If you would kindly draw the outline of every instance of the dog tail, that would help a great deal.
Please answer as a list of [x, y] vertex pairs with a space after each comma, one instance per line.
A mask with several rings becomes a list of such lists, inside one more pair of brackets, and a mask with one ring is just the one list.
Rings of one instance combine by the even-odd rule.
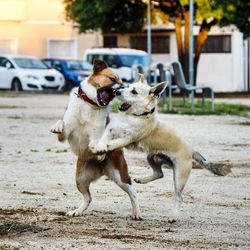
[[231, 172], [231, 168], [228, 166], [217, 166], [214, 164], [206, 160], [199, 152], [195, 151], [193, 151], [192, 158], [196, 161], [203, 167], [217, 175], [222, 176], [224, 176]]

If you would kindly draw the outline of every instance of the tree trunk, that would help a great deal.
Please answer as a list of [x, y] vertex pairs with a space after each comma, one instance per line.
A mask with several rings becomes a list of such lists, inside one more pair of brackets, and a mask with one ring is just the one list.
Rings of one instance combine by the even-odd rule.
[[181, 25], [181, 21], [182, 21], [180, 16], [175, 16], [174, 18], [174, 22], [176, 38], [177, 46], [178, 55], [178, 59], [182, 64], [183, 60], [183, 49], [182, 36]]
[[204, 19], [201, 25], [199, 33], [196, 40], [195, 49], [194, 66], [194, 85], [196, 85], [197, 77], [198, 64], [200, 57], [200, 55], [202, 51], [202, 49], [208, 37], [208, 34], [212, 26], [216, 24], [217, 20], [215, 19], [214, 18], [211, 22], [207, 23]]

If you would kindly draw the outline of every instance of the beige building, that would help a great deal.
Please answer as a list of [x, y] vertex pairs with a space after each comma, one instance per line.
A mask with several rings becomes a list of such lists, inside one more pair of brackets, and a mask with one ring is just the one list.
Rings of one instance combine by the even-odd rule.
[[38, 56], [39, 57], [48, 57], [81, 58], [83, 57], [83, 52], [88, 48], [99, 46], [102, 44], [102, 37], [99, 33], [79, 35], [77, 29], [74, 29], [72, 23], [66, 21], [64, 11], [63, 0], [0, 0], [0, 53], [22, 54]]
[[[77, 29], [74, 29], [73, 24], [65, 20], [63, 0], [0, 0], [0, 54], [5, 53], [14, 53], [30, 55], [34, 55], [40, 57], [83, 58], [83, 54], [86, 49], [94, 47], [129, 47], [146, 50], [147, 46], [147, 42], [146, 31], [138, 34], [106, 34], [102, 37], [101, 33], [83, 34], [79, 35]], [[203, 83], [214, 88], [215, 92], [249, 91], [250, 87], [250, 69], [249, 65], [250, 59], [250, 40], [243, 42], [243, 36], [237, 29], [230, 27], [221, 29], [214, 27], [211, 31], [208, 40], [201, 56], [198, 72], [198, 82]], [[168, 63], [169, 61], [177, 59], [177, 50], [174, 29], [171, 27], [152, 27], [152, 57], [155, 62], [159, 62]], [[196, 35], [198, 31], [196, 27], [193, 31]]]

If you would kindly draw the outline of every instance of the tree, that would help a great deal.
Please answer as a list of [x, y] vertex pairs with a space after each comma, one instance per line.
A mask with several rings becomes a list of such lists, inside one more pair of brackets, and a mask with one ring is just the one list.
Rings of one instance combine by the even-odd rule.
[[[85, 32], [91, 30], [96, 30], [100, 29], [104, 32], [109, 32], [128, 33], [141, 31], [145, 27], [147, 0], [142, 0], [65, 0], [67, 17], [71, 20], [79, 24], [79, 32]], [[196, 39], [194, 51], [194, 81], [196, 82], [198, 64], [203, 47], [208, 37], [209, 32], [212, 26], [217, 25], [228, 25], [233, 24], [237, 26], [240, 31], [244, 33], [245, 38], [250, 35], [250, 2], [238, 0], [194, 0], [194, 18], [196, 23], [200, 28]], [[188, 70], [189, 46], [189, 0], [156, 0], [151, 1], [152, 11], [152, 19], [156, 21], [160, 19], [164, 22], [173, 22], [175, 29], [178, 54], [178, 58], [183, 67], [186, 79], [189, 79]], [[184, 36], [181, 32], [184, 25]]]
[[73, 21], [78, 24], [79, 32], [84, 32], [96, 30], [100, 30], [105, 33], [106, 32], [114, 32], [125, 33], [136, 32], [141, 31], [145, 21], [144, 20], [145, 5], [142, 1], [119, 0], [64, 0], [66, 8], [66, 14], [68, 19]]

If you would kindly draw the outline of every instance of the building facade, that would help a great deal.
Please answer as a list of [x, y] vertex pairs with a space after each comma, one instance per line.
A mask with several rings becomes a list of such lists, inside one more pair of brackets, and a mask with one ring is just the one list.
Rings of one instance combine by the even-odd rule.
[[72, 23], [66, 21], [62, 0], [0, 0], [0, 53], [20, 54], [33, 55], [40, 57], [55, 57], [78, 58], [82, 58], [83, 52], [88, 48], [99, 46], [102, 44], [102, 37], [99, 33], [79, 35], [77, 29], [73, 27]]
[[[198, 67], [197, 84], [204, 84], [210, 86], [217, 92], [235, 92], [250, 91], [249, 66], [249, 40], [245, 41], [243, 39], [243, 35], [233, 27], [220, 28], [218, 27], [213, 27], [210, 32], [207, 40], [201, 55]], [[154, 27], [152, 30], [152, 60], [158, 62], [167, 63], [178, 58], [175, 34], [173, 29], [166, 27], [161, 27], [161, 29]], [[147, 50], [147, 35], [145, 31], [144, 33], [120, 35], [121, 34], [105, 34], [103, 40], [104, 47], [129, 47], [138, 49]], [[199, 27], [194, 27], [194, 40], [198, 33]]]
[[[118, 34], [102, 34], [97, 32], [79, 35], [76, 27], [71, 23], [66, 21], [63, 2], [62, 0], [0, 0], [0, 54], [4, 53], [34, 55], [42, 58], [47, 57], [76, 58], [83, 59], [84, 50], [95, 47], [126, 47], [147, 50], [147, 41], [146, 32], [135, 34], [128, 34], [124, 35]], [[213, 27], [200, 58], [198, 69], [197, 83], [205, 84], [212, 87], [217, 92], [233, 92], [250, 91], [249, 68], [249, 40], [244, 42], [242, 34], [232, 27], [223, 28]], [[152, 57], [153, 61], [167, 63], [178, 58], [175, 34], [173, 27], [162, 27], [152, 27]], [[194, 27], [194, 35], [198, 34], [198, 27]]]

